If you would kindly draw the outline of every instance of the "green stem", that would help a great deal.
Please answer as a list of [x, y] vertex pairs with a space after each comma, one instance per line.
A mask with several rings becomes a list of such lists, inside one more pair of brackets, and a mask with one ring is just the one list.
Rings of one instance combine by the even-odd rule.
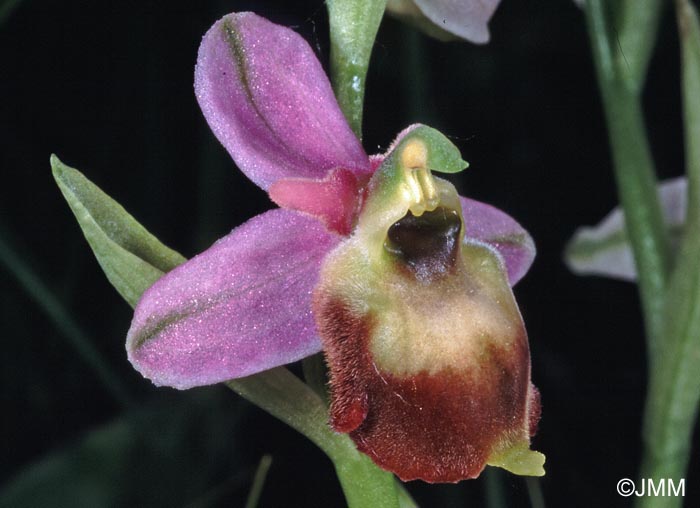
[[639, 98], [617, 84], [607, 83], [605, 87], [604, 100], [615, 169], [615, 176], [620, 202], [625, 214], [626, 228], [633, 250], [646, 326], [650, 363], [656, 358], [660, 347], [664, 297], [670, 261], [669, 242], [657, 193], [657, 182], [648, 142]]
[[337, 452], [330, 456], [334, 463], [336, 472], [344, 492], [349, 508], [397, 508], [401, 506], [399, 499], [399, 490], [392, 474], [380, 469], [365, 455], [358, 452], [350, 439], [345, 435], [339, 440]]
[[397, 478], [395, 482], [398, 494], [400, 508], [419, 508], [418, 505], [406, 488], [405, 485], [399, 480]]
[[[694, 288], [691, 294], [681, 291], [682, 299], [669, 298], [667, 337], [671, 339], [666, 350], [657, 365], [657, 369], [650, 379], [643, 432], [644, 448], [640, 477], [656, 480], [670, 479], [677, 483], [684, 478], [690, 458], [693, 432], [700, 400], [700, 377], [698, 371], [700, 360], [700, 275], [700, 271], [696, 267], [695, 276], [689, 279], [684, 274], [674, 281], [672, 288], [673, 294], [678, 287]], [[674, 508], [682, 506], [682, 497], [671, 497], [659, 498], [649, 496], [636, 499], [638, 508]]]
[[326, 0], [329, 16], [331, 47], [331, 75], [337, 100], [351, 127], [359, 139], [362, 135], [362, 119], [367, 70], [376, 35], [386, 6], [386, 0]]
[[[367, 71], [376, 35], [386, 7], [386, 0], [326, 0], [329, 16], [331, 48], [331, 73], [335, 94], [339, 104], [354, 133], [361, 139], [362, 135], [362, 120]], [[359, 453], [347, 435], [333, 433], [326, 423], [327, 409], [322, 399], [308, 387], [295, 378], [300, 392], [302, 387], [307, 394], [304, 399], [309, 405], [307, 410], [317, 414], [321, 412], [323, 416], [316, 419], [310, 434], [302, 431], [323, 450], [332, 460], [350, 508], [371, 507], [399, 507], [399, 498], [397, 488], [393, 475], [380, 469], [365, 455]], [[294, 427], [294, 423], [280, 416], [285, 421]], [[307, 372], [311, 371], [311, 365], [307, 364]]]
[[380, 469], [366, 456], [357, 451], [353, 443], [347, 435], [334, 433], [327, 424], [327, 408], [321, 398], [310, 388], [285, 368], [279, 367], [256, 375], [227, 382], [227, 386], [245, 398], [306, 436], [327, 454], [333, 462], [347, 501], [349, 508], [399, 508], [398, 494], [393, 475]]
[[630, 86], [620, 70], [617, 56], [618, 46], [612, 43], [609, 36], [610, 27], [603, 8], [602, 0], [591, 0], [586, 2], [586, 13], [592, 49], [608, 127], [618, 193], [625, 216], [627, 231], [634, 255], [638, 277], [640, 294], [645, 320], [650, 366], [651, 370], [660, 347], [665, 290], [670, 262], [669, 242], [656, 189], [657, 182], [646, 133], [638, 88]]
[[406, 124], [419, 122], [428, 125], [435, 125], [436, 123], [433, 118], [432, 108], [427, 107], [427, 98], [431, 96], [429, 92], [428, 72], [429, 66], [426, 61], [424, 42], [424, 35], [414, 28], [402, 23], [400, 32], [402, 43], [401, 56], [403, 61], [400, 70], [400, 79], [402, 80], [403, 110], [408, 116]]
[[623, 74], [629, 87], [640, 92], [644, 84], [649, 62], [654, 46], [658, 29], [661, 11], [665, 4], [664, 0], [619, 0], [618, 12], [619, 26], [619, 32], [617, 36], [617, 65]]
[[530, 504], [532, 508], [545, 508], [546, 506], [541, 486], [540, 479], [536, 477], [525, 477], [525, 481], [529, 499], [530, 499]]
[[[639, 478], [657, 481], [672, 480], [678, 483], [685, 475], [690, 456], [691, 441], [700, 398], [700, 377], [696, 374], [700, 364], [700, 260], [697, 255], [700, 245], [700, 205], [698, 201], [698, 184], [700, 176], [700, 151], [693, 141], [700, 130], [700, 104], [695, 97], [700, 78], [700, 67], [694, 67], [695, 75], [688, 75], [687, 59], [686, 19], [681, 20], [681, 39], [684, 44], [684, 72], [686, 148], [690, 185], [688, 219], [681, 248], [671, 272], [668, 247], [655, 188], [656, 181], [645, 133], [639, 96], [643, 79], [639, 65], [621, 58], [619, 46], [611, 43], [609, 33], [617, 33], [606, 18], [601, 0], [588, 0], [586, 6], [589, 30], [608, 124], [619, 192], [627, 223], [628, 233], [635, 257], [648, 338], [649, 364], [649, 383], [643, 427], [644, 450]], [[676, 508], [682, 506], [683, 498], [646, 496], [635, 499], [639, 508]], [[628, 9], [630, 18], [622, 20], [623, 26], [629, 26], [633, 17], [646, 16], [647, 27], [656, 25], [660, 9], [656, 2], [645, 2], [648, 12], [634, 14]], [[647, 60], [653, 46], [653, 37], [648, 34], [641, 52]], [[695, 45], [700, 59], [700, 35], [695, 34]], [[679, 0], [678, 5], [685, 7], [690, 5]], [[631, 47], [629, 41], [621, 47]]]
[[[694, 235], [695, 239], [685, 245], [681, 252], [678, 266], [671, 281], [666, 309], [664, 336], [668, 339], [650, 379], [643, 433], [644, 449], [640, 478], [670, 479], [677, 483], [684, 478], [690, 458], [693, 432], [700, 401], [700, 377], [697, 372], [700, 367], [700, 261], [697, 257], [700, 238]], [[682, 497], [661, 498], [646, 497], [637, 499], [637, 506], [645, 508], [674, 508], [682, 506]], [[693, 244], [693, 251], [685, 250]]]
[[486, 504], [486, 508], [506, 508], [508, 506], [503, 486], [504, 485], [503, 470], [492, 467], [487, 467], [483, 473], [483, 479], [485, 490]]
[[696, 10], [688, 0], [676, 0], [679, 36], [681, 44], [682, 89], [685, 151], [686, 163], [686, 173], [688, 180], [688, 205], [685, 241], [690, 242], [695, 240], [700, 232], [700, 96], [697, 92], [700, 87], [700, 24]]
[[[645, 451], [641, 474], [642, 478], [671, 479], [678, 483], [684, 477], [690, 458], [692, 438], [700, 401], [700, 305], [700, 259], [698, 255], [700, 248], [700, 100], [697, 93], [700, 82], [700, 25], [697, 14], [691, 3], [686, 0], [676, 0], [681, 50], [685, 150], [688, 181], [688, 205], [686, 227], [667, 295], [664, 336], [667, 340], [656, 370], [651, 378], [644, 429]], [[653, 506], [680, 507], [683, 499], [673, 496], [661, 504], [654, 498], [639, 499], [638, 506], [648, 508]]]

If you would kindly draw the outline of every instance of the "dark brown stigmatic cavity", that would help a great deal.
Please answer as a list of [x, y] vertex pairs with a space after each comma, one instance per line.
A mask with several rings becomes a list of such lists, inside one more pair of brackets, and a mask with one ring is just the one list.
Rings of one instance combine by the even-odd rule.
[[417, 217], [410, 211], [401, 219], [395, 223], [389, 228], [384, 246], [387, 251], [404, 262], [407, 268], [421, 281], [428, 281], [436, 277], [450, 272], [454, 266], [457, 259], [459, 242], [462, 224], [458, 212], [443, 207], [439, 207], [433, 211], [427, 211]]

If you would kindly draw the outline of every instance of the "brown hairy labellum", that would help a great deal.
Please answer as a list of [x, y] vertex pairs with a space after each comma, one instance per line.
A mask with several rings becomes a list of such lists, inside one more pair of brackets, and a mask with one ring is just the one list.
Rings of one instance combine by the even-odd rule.
[[527, 334], [509, 284], [502, 257], [489, 245], [466, 239], [460, 202], [454, 186], [433, 176], [428, 168], [442, 161], [447, 164], [451, 146], [436, 136], [432, 141], [444, 144], [441, 151], [428, 143], [417, 129], [416, 135], [399, 144], [370, 180], [367, 200], [353, 234], [334, 249], [324, 261], [312, 305], [330, 374], [330, 423], [335, 431], [348, 433], [359, 449], [376, 463], [405, 480], [421, 479], [430, 482], [453, 482], [477, 477], [486, 465], [499, 466], [517, 474], [543, 475], [544, 456], [528, 448], [540, 414], [539, 395], [530, 380], [530, 361]]
[[[395, 473], [403, 480], [420, 479], [431, 482], [454, 482], [477, 477], [486, 465], [511, 448], [527, 444], [539, 418], [539, 399], [530, 381], [529, 353], [526, 334], [516, 308], [505, 306], [505, 318], [499, 314], [505, 291], [491, 291], [468, 279], [464, 267], [458, 267], [458, 272], [430, 288], [427, 295], [441, 298], [432, 302], [411, 302], [409, 293], [421, 283], [399, 268], [375, 287], [362, 289], [361, 268], [341, 286], [321, 284], [315, 294], [314, 309], [331, 376], [331, 425], [336, 431], [349, 433], [361, 451], [367, 454], [380, 466]], [[355, 257], [349, 250], [339, 253], [337, 270], [350, 275], [354, 270], [341, 260]], [[332, 261], [325, 267], [333, 271]]]

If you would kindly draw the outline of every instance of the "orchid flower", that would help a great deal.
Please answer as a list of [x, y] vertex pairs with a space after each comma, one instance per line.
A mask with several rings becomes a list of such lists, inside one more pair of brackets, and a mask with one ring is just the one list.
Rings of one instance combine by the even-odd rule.
[[458, 38], [475, 43], [486, 43], [489, 39], [488, 23], [501, 0], [387, 0], [387, 12], [414, 25], [429, 35], [442, 40]]
[[195, 93], [209, 126], [242, 171], [281, 207], [254, 217], [202, 253], [162, 277], [140, 298], [127, 339], [128, 356], [136, 369], [156, 384], [184, 389], [247, 376], [324, 351], [330, 372], [330, 423], [337, 432], [348, 432], [361, 451], [401, 478], [446, 483], [476, 477], [488, 463], [520, 474], [541, 475], [544, 456], [528, 449], [539, 415], [539, 398], [530, 380], [530, 362], [526, 332], [510, 287], [524, 275], [534, 259], [534, 244], [525, 230], [509, 216], [491, 206], [459, 196], [453, 186], [431, 172], [458, 172], [466, 167], [454, 145], [436, 130], [417, 124], [404, 130], [385, 154], [368, 157], [343, 117], [321, 66], [308, 44], [297, 33], [248, 12], [226, 15], [209, 30], [200, 47], [195, 74]]

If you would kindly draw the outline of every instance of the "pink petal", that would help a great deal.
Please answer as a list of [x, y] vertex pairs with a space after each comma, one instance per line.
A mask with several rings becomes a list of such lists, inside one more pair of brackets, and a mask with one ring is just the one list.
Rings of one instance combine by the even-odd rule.
[[350, 234], [360, 208], [363, 190], [367, 182], [367, 178], [359, 178], [349, 170], [339, 169], [331, 171], [324, 179], [281, 179], [274, 183], [269, 190], [270, 198], [281, 207], [298, 211], [308, 214], [322, 221], [328, 229], [345, 236]]
[[461, 38], [477, 43], [485, 43], [489, 41], [489, 33], [487, 24], [501, 0], [414, 0], [419, 9], [435, 24], [441, 28]]
[[528, 232], [517, 222], [511, 217], [502, 211], [490, 205], [460, 196], [463, 212], [467, 239], [474, 239], [489, 244], [499, 252], [503, 259], [507, 269], [509, 281], [511, 286], [515, 285], [528, 271], [534, 260], [536, 252], [534, 242]]
[[321, 349], [310, 307], [311, 296], [323, 258], [341, 240], [338, 236], [328, 233], [318, 221], [287, 210], [276, 209], [251, 219], [214, 244], [211, 248], [170, 272], [145, 292], [136, 309], [127, 340], [128, 357], [138, 371], [158, 385], [167, 385], [181, 389], [210, 384], [248, 375], [303, 358]]
[[252, 13], [233, 13], [217, 21], [204, 37], [200, 47], [195, 72], [195, 91], [202, 111], [214, 133], [246, 175], [264, 190], [281, 177], [323, 178], [330, 169], [341, 167], [356, 172], [369, 172], [368, 157], [340, 111], [329, 82], [313, 51], [302, 37], [289, 29], [272, 23]]

